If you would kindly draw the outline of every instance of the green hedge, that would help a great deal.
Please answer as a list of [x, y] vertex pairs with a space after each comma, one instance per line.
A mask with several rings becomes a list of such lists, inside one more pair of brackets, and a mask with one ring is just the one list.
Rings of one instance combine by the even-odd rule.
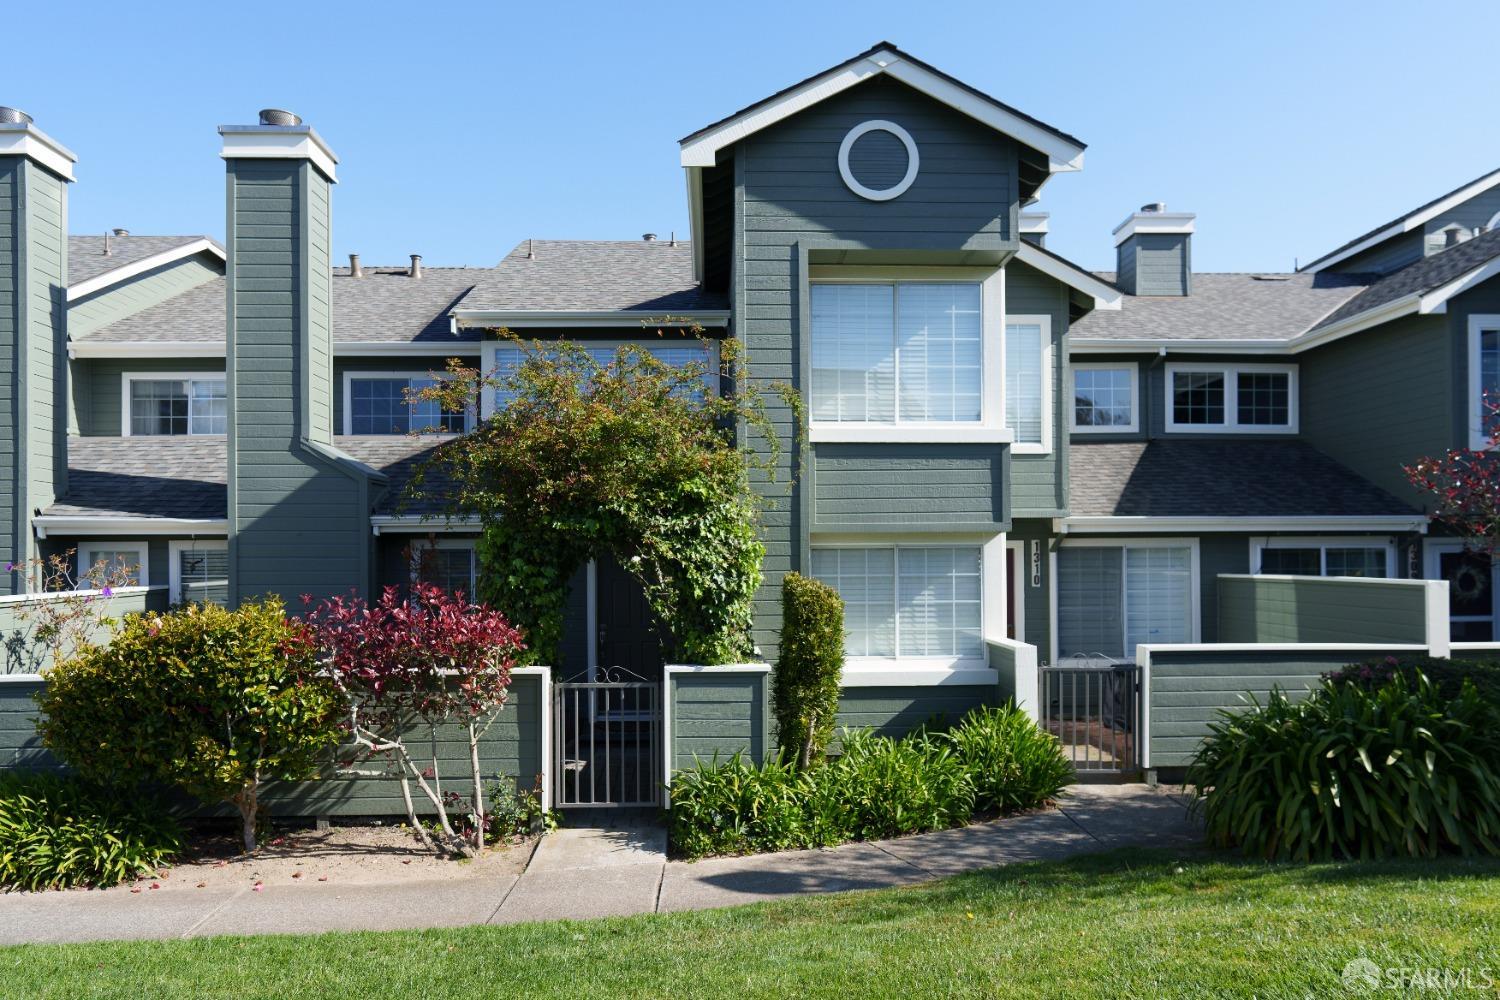
[[863, 729], [842, 733], [842, 755], [818, 767], [800, 768], [783, 759], [756, 765], [739, 753], [727, 760], [702, 761], [673, 777], [669, 826], [674, 851], [688, 857], [821, 847], [853, 840], [882, 838], [964, 825], [979, 812], [1008, 812], [1041, 806], [1061, 792], [1074, 776], [1055, 738], [1041, 731], [1020, 709], [1011, 706], [975, 709], [950, 732], [919, 732], [896, 741]]
[[793, 572], [783, 577], [782, 592], [783, 623], [778, 661], [773, 676], [773, 707], [777, 722], [777, 744], [803, 767], [822, 757], [834, 733], [840, 690], [840, 679], [844, 658], [844, 604], [836, 591], [822, 582]]
[[1345, 667], [1326, 676], [1339, 683], [1352, 683], [1371, 690], [1397, 677], [1404, 678], [1406, 683], [1415, 685], [1417, 676], [1423, 675], [1433, 682], [1441, 696], [1450, 700], [1458, 697], [1466, 681], [1472, 683], [1478, 696], [1500, 709], [1500, 662], [1443, 659], [1424, 656], [1413, 656], [1370, 661]]

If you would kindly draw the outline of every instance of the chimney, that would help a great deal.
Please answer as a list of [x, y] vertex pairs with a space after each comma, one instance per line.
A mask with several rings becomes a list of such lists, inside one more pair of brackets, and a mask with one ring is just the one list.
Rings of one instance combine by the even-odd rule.
[[1039, 247], [1044, 247], [1046, 235], [1049, 230], [1049, 213], [1041, 212], [1020, 212], [1019, 232], [1022, 239]]
[[350, 277], [355, 278], [361, 278], [364, 276], [358, 253], [349, 253], [349, 259]]
[[411, 254], [410, 259], [409, 277], [419, 279], [422, 277], [421, 266], [421, 255], [417, 254]]
[[1169, 213], [1164, 203], [1155, 202], [1144, 205], [1113, 230], [1117, 256], [1117, 285], [1128, 294], [1143, 296], [1187, 296], [1191, 290], [1191, 266], [1190, 243], [1196, 216], [1192, 213]]
[[350, 591], [371, 592], [369, 499], [384, 477], [336, 449], [331, 300], [331, 194], [338, 160], [319, 134], [291, 112], [267, 108], [255, 125], [220, 126], [227, 174], [227, 312], [229, 602], [232, 606], [259, 594], [278, 594], [293, 608], [303, 593], [317, 599]]
[[[0, 469], [0, 560], [7, 567], [36, 558], [39, 553], [31, 519], [67, 489], [67, 335], [66, 318], [68, 185], [74, 180], [75, 155], [37, 128], [28, 114], [9, 107], [0, 107], [0, 231], [8, 234], [0, 243], [0, 301], [7, 303], [0, 315], [0, 411], [9, 416], [0, 432], [0, 449], [6, 453]], [[7, 569], [0, 577], [0, 594], [23, 593], [27, 585], [25, 572]]]

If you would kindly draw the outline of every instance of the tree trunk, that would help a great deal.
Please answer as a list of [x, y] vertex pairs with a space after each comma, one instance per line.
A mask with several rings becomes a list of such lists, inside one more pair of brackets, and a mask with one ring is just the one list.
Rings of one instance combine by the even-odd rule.
[[485, 803], [478, 751], [479, 733], [473, 720], [470, 720], [467, 727], [469, 739], [470, 759], [473, 784], [473, 809], [475, 821], [475, 833], [474, 837], [475, 857], [483, 855], [486, 824]]
[[254, 853], [257, 848], [256, 835], [256, 821], [258, 810], [258, 785], [252, 784], [243, 788], [230, 799], [239, 811], [242, 822], [242, 835], [245, 853]]
[[400, 776], [400, 785], [404, 804], [407, 811], [408, 820], [416, 836], [426, 849], [435, 850], [435, 846], [431, 838], [421, 823], [415, 812], [408, 775], [403, 770]]

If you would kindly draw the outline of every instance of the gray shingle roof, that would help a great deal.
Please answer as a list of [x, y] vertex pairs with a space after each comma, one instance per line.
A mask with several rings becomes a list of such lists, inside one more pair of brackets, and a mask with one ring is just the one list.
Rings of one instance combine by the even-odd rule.
[[529, 240], [518, 244], [495, 269], [486, 273], [463, 303], [464, 310], [499, 311], [608, 311], [631, 310], [658, 317], [689, 311], [728, 309], [726, 296], [702, 289], [693, 277], [693, 258], [690, 243], [679, 241], [675, 246], [667, 240], [603, 241]]
[[1412, 294], [1422, 294], [1440, 287], [1500, 256], [1500, 230], [1493, 230], [1433, 254], [1375, 282], [1322, 321], [1314, 329], [1321, 328]]
[[[1124, 296], [1120, 310], [1093, 310], [1069, 327], [1073, 340], [1291, 340], [1356, 296], [1375, 279], [1366, 275], [1318, 274], [1193, 273], [1190, 296]], [[1111, 272], [1096, 272], [1101, 279], [1112, 282], [1116, 276]]]
[[104, 254], [105, 236], [70, 235], [68, 239], [68, 284], [73, 285], [115, 269], [192, 242], [208, 238], [201, 235], [185, 235], [165, 236], [153, 235], [109, 237], [110, 253]]
[[[67, 494], [42, 512], [50, 516], [148, 516], [191, 519], [221, 519], [227, 516], [227, 443], [223, 436], [69, 437], [69, 481]], [[417, 462], [451, 435], [336, 436], [335, 447], [388, 476], [389, 485], [377, 502], [373, 514], [394, 514]], [[399, 512], [412, 515], [435, 514], [439, 508], [430, 499]]]
[[[347, 268], [334, 268], [332, 284], [333, 340], [339, 343], [379, 341], [392, 342], [431, 343], [437, 351], [449, 344], [478, 341], [480, 330], [460, 330], [457, 336], [450, 331], [449, 313], [488, 269], [424, 267], [421, 279], [411, 279], [403, 268], [365, 268], [365, 277], [352, 279]], [[170, 299], [104, 327], [84, 338], [90, 342], [225, 342], [226, 296], [223, 278], [205, 283]]]
[[70, 437], [67, 442], [69, 471], [67, 493], [42, 512], [47, 515], [76, 516], [151, 516], [167, 518], [206, 519], [227, 517], [227, 451], [224, 437]]
[[1071, 512], [1076, 516], [1233, 517], [1355, 516], [1404, 516], [1418, 514], [1411, 507], [1304, 443], [1295, 440], [1277, 441], [1256, 439], [1187, 441], [1173, 440], [1074, 443], [1070, 453]]

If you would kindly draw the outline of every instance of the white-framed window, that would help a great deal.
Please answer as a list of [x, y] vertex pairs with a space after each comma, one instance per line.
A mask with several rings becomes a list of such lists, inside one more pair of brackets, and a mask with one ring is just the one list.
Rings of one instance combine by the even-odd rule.
[[1472, 314], [1468, 322], [1469, 344], [1469, 376], [1470, 448], [1476, 450], [1488, 449], [1494, 425], [1487, 421], [1500, 421], [1485, 403], [1500, 403], [1500, 315], [1488, 314]]
[[224, 434], [227, 430], [226, 380], [222, 373], [141, 373], [127, 372], [122, 375], [122, 436], [166, 436]]
[[1139, 368], [1135, 362], [1090, 362], [1072, 364], [1073, 396], [1071, 410], [1071, 430], [1076, 433], [1123, 433], [1139, 431]]
[[418, 372], [369, 372], [345, 371], [344, 376], [344, 433], [365, 435], [403, 434], [426, 430], [460, 433], [471, 428], [470, 412], [444, 409], [436, 402], [414, 398], [416, 392], [434, 385], [439, 376]]
[[471, 602], [477, 602], [478, 562], [475, 542], [471, 539], [443, 539], [414, 541], [411, 547], [410, 578], [412, 582], [421, 582], [436, 586], [452, 594], [463, 593]]
[[[809, 271], [808, 302], [811, 381], [806, 391], [812, 441], [876, 442], [1005, 441], [1013, 439], [1005, 420], [1003, 271], [991, 268], [815, 266]], [[1050, 341], [1043, 350], [1050, 359]]]
[[1425, 578], [1448, 581], [1450, 625], [1451, 639], [1456, 642], [1494, 642], [1500, 639], [1500, 568], [1488, 554], [1467, 548], [1462, 541], [1454, 539], [1428, 539], [1424, 545]]
[[170, 567], [169, 574], [169, 598], [172, 603], [209, 603], [223, 605], [228, 601], [228, 549], [226, 540], [171, 540], [169, 544]]
[[1199, 557], [1197, 539], [1068, 539], [1056, 551], [1054, 569], [1056, 654], [1058, 658], [1079, 657], [1117, 661], [1133, 660], [1137, 644], [1197, 643], [1200, 630]]
[[78, 572], [77, 577], [81, 589], [92, 589], [94, 584], [88, 577], [97, 566], [106, 576], [121, 567], [129, 572], [124, 585], [135, 586], [146, 585], [149, 580], [148, 542], [142, 541], [85, 540], [77, 545]]
[[1255, 538], [1250, 541], [1250, 564], [1252, 574], [1342, 577], [1389, 578], [1396, 576], [1396, 547], [1393, 539], [1385, 538], [1352, 536], [1319, 538]]
[[[680, 368], [695, 364], [703, 366], [705, 392], [717, 393], [718, 354], [715, 343], [704, 339], [683, 337], [679, 339], [624, 339], [569, 341], [575, 346], [582, 348], [594, 362], [602, 367], [614, 362], [621, 347], [632, 346], [651, 355], [662, 363]], [[487, 345], [487, 370], [496, 377], [502, 377], [515, 371], [521, 361], [521, 348], [513, 342], [503, 341]], [[484, 412], [489, 415], [510, 402], [510, 393], [486, 386]]]
[[1051, 317], [1046, 315], [1015, 315], [1006, 317], [1004, 395], [1006, 424], [1014, 433], [1013, 452], [1020, 454], [1038, 454], [1051, 452], [1052, 430], [1052, 368]]
[[1004, 586], [987, 573], [986, 542], [944, 542], [938, 543], [815, 543], [812, 548], [812, 575], [837, 590], [845, 603], [846, 657], [851, 661], [895, 661], [905, 664], [951, 667], [964, 663], [983, 663], [988, 587]]
[[1296, 365], [1250, 364], [1179, 363], [1165, 367], [1165, 414], [1167, 431], [1183, 433], [1271, 433], [1294, 432], [1298, 429], [1298, 382]]

